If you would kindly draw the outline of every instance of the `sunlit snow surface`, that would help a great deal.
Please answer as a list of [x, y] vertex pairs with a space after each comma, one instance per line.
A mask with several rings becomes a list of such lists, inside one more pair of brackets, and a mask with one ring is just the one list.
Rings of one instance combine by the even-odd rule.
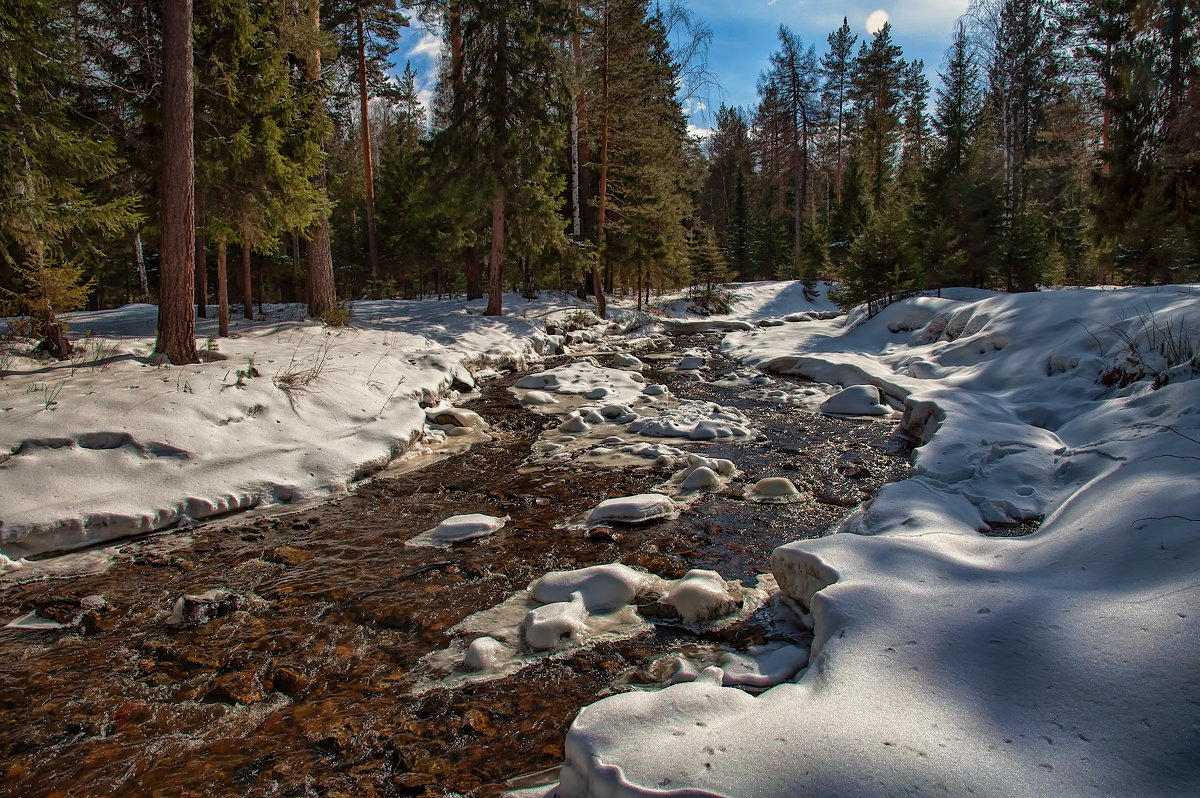
[[[608, 698], [582, 710], [568, 734], [559, 796], [740, 795], [1188, 795], [1200, 793], [1200, 713], [1200, 411], [1200, 288], [1177, 286], [1151, 289], [1055, 291], [1011, 296], [960, 292], [899, 302], [875, 317], [788, 324], [727, 335], [723, 352], [746, 363], [839, 386], [871, 385], [905, 408], [902, 427], [920, 442], [912, 478], [887, 487], [833, 536], [780, 547], [771, 559], [781, 591], [811, 609], [815, 625], [811, 664], [796, 684], [782, 684], [756, 696], [724, 686], [719, 668], [658, 692], [631, 692]], [[979, 531], [1043, 519], [1028, 537], [990, 538]]]

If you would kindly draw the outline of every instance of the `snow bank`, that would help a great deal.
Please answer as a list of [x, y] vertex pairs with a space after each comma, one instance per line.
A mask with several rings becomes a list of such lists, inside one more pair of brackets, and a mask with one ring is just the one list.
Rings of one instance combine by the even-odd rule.
[[[799, 679], [755, 696], [724, 686], [720, 667], [656, 693], [626, 693], [583, 709], [569, 731], [559, 796], [892, 794], [927, 793], [1006, 795], [1195, 794], [1200, 791], [1195, 709], [1200, 701], [1200, 427], [1200, 364], [1164, 338], [1200, 346], [1200, 290], [1184, 287], [1001, 296], [966, 302], [916, 300], [858, 325], [817, 322], [729, 335], [725, 352], [841, 385], [869, 384], [906, 399], [904, 427], [922, 442], [912, 479], [888, 487], [832, 536], [777, 549], [771, 566], [784, 595], [810, 609], [815, 625], [811, 664]], [[1028, 537], [987, 537], [979, 532], [1044, 519]]]
[[427, 416], [426, 408], [475, 386], [472, 370], [524, 366], [558, 350], [562, 342], [546, 332], [541, 317], [571, 302], [550, 297], [530, 304], [512, 296], [504, 317], [482, 317], [478, 303], [381, 301], [353, 302], [353, 326], [335, 330], [302, 318], [298, 306], [269, 307], [263, 321], [232, 320], [232, 338], [204, 340], [215, 331], [215, 321], [199, 320], [200, 347], [211, 355], [210, 362], [180, 367], [161, 365], [152, 358], [157, 308], [136, 304], [112, 311], [72, 314], [71, 330], [82, 351], [73, 361], [45, 364], [24, 356], [30, 346], [5, 349], [13, 356], [0, 381], [0, 568], [19, 567], [22, 556], [74, 548], [275, 503], [291, 503], [344, 490], [348, 484], [386, 465], [421, 439], [462, 433], [479, 419], [446, 403]]

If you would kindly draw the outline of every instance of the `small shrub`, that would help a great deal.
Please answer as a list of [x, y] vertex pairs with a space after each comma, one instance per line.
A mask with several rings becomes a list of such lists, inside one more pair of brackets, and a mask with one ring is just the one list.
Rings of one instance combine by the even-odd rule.
[[288, 365], [283, 368], [273, 379], [273, 383], [281, 390], [290, 395], [303, 392], [320, 377], [327, 363], [332, 345], [327, 342], [319, 348], [313, 356], [299, 359], [295, 356], [299, 350], [294, 351]]
[[695, 285], [687, 291], [687, 298], [692, 306], [692, 310], [703, 315], [727, 314], [731, 311], [734, 300], [733, 292], [721, 285]]
[[339, 328], [349, 326], [353, 316], [351, 308], [347, 305], [337, 305], [319, 316], [318, 320], [327, 326]]
[[368, 281], [366, 289], [366, 295], [368, 299], [377, 300], [394, 298], [400, 295], [400, 290], [398, 282], [394, 279], [373, 279]]

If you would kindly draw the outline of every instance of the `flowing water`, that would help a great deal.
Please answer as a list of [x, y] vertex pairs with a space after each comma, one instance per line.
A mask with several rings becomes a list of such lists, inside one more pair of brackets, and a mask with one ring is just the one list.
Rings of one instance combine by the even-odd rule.
[[[547, 572], [618, 561], [670, 579], [701, 567], [750, 584], [767, 569], [772, 548], [791, 540], [822, 535], [884, 483], [907, 475], [910, 454], [888, 421], [827, 418], [795, 406], [759, 403], [741, 398], [740, 392], [654, 368], [679, 357], [674, 347], [648, 358], [647, 378], [668, 384], [676, 397], [709, 399], [741, 410], [762, 434], [760, 441], [678, 446], [736, 462], [745, 485], [767, 476], [786, 476], [812, 489], [798, 505], [744, 502], [736, 489], [707, 495], [676, 519], [646, 526], [585, 530], [562, 527], [604, 499], [646, 492], [670, 476], [666, 469], [592, 469], [578, 464], [530, 466], [527, 459], [539, 435], [558, 421], [524, 410], [507, 389], [517, 374], [490, 381], [470, 406], [491, 426], [492, 439], [418, 470], [384, 472], [343, 498], [302, 510], [160, 535], [124, 545], [104, 572], [14, 585], [0, 590], [0, 620], [36, 611], [42, 618], [75, 623], [65, 630], [0, 630], [0, 792], [12, 796], [425, 795], [500, 795], [515, 778], [559, 765], [565, 732], [579, 708], [641, 679], [663, 652], [688, 646], [740, 649], [778, 635], [766, 610], [725, 628], [698, 633], [668, 624], [536, 661], [509, 677], [445, 687], [425, 657], [451, 643], [450, 628], [467, 616], [499, 604]], [[405, 547], [404, 542], [451, 515], [475, 512], [511, 518], [493, 538], [444, 549]], [[716, 338], [692, 336], [685, 345], [714, 347]], [[177, 609], [178, 598], [221, 590]]]

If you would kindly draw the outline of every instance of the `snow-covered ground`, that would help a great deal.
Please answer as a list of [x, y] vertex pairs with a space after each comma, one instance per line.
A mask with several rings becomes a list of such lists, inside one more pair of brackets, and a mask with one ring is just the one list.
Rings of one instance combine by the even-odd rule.
[[[755, 696], [722, 685], [719, 673], [657, 692], [623, 693], [583, 709], [569, 732], [559, 796], [706, 795], [1191, 795], [1200, 794], [1200, 378], [1200, 288], [1184, 286], [1133, 290], [1080, 290], [962, 300], [918, 298], [889, 307], [876, 317], [773, 327], [727, 336], [724, 352], [751, 363], [836, 384], [873, 383], [905, 404], [903, 427], [921, 442], [911, 479], [888, 486], [833, 536], [780, 547], [771, 560], [781, 591], [812, 610], [815, 637], [810, 667], [799, 678]], [[980, 532], [1042, 520], [1028, 537], [989, 537]]]
[[[812, 303], [794, 282], [740, 285], [734, 312], [703, 323], [727, 331], [722, 350], [748, 367], [803, 375], [830, 386], [871, 385], [825, 407], [828, 412], [903, 412], [902, 428], [919, 441], [912, 478], [887, 487], [833, 536], [780, 547], [770, 563], [780, 590], [810, 611], [815, 635], [809, 667], [794, 681], [751, 695], [733, 658], [666, 690], [617, 694], [582, 710], [568, 734], [560, 796], [976, 793], [996, 795], [1200, 794], [1200, 364], [1200, 287], [1055, 291], [1013, 296], [961, 290], [900, 302], [868, 320], [859, 312], [831, 320], [824, 289]], [[38, 364], [9, 342], [0, 354], [0, 568], [31, 569], [21, 555], [81, 545], [255, 506], [328, 495], [395, 458], [471, 429], [478, 420], [453, 402], [490, 370], [531, 364], [565, 346], [594, 342], [600, 329], [640, 336], [701, 321], [679, 300], [661, 306], [682, 319], [667, 325], [617, 308], [618, 326], [565, 333], [588, 315], [566, 296], [529, 303], [509, 296], [502, 319], [483, 318], [474, 302], [357, 302], [353, 328], [332, 331], [277, 307], [266, 321], [238, 322], [236, 338], [217, 341], [221, 360], [180, 368], [151, 362], [155, 310], [144, 305], [73, 317], [73, 336], [95, 333], [75, 363]], [[635, 378], [581, 361], [574, 368], [531, 377], [522, 399], [569, 415], [544, 443], [548, 456], [574, 457], [572, 447], [630, 407], [657, 408], [665, 394]], [[678, 438], [739, 420], [684, 404], [656, 423]], [[793, 394], [765, 399], [818, 406], [829, 393]], [[1025, 537], [988, 537], [1016, 525], [1038, 530]], [[684, 353], [680, 372], [703, 366], [701, 353]], [[637, 357], [625, 353], [617, 367], [637, 372]]]
[[[474, 388], [476, 374], [533, 363], [589, 332], [565, 333], [571, 318], [588, 323], [586, 307], [562, 296], [530, 302], [510, 296], [505, 317], [482, 317], [483, 304], [460, 301], [356, 301], [352, 327], [332, 329], [303, 318], [298, 306], [270, 307], [263, 321], [233, 320], [232, 337], [205, 342], [216, 322], [200, 320], [201, 349], [214, 349], [211, 362], [178, 368], [152, 360], [157, 310], [154, 306], [132, 305], [111, 311], [72, 314], [70, 330], [80, 349], [73, 360], [48, 364], [28, 357], [33, 341], [0, 342], [0, 570], [13, 567], [22, 556], [77, 547], [274, 503], [289, 503], [334, 493], [407, 452], [438, 442], [472, 424], [471, 414], [445, 414], [429, 408]], [[628, 326], [634, 314], [618, 310], [614, 318]]]

